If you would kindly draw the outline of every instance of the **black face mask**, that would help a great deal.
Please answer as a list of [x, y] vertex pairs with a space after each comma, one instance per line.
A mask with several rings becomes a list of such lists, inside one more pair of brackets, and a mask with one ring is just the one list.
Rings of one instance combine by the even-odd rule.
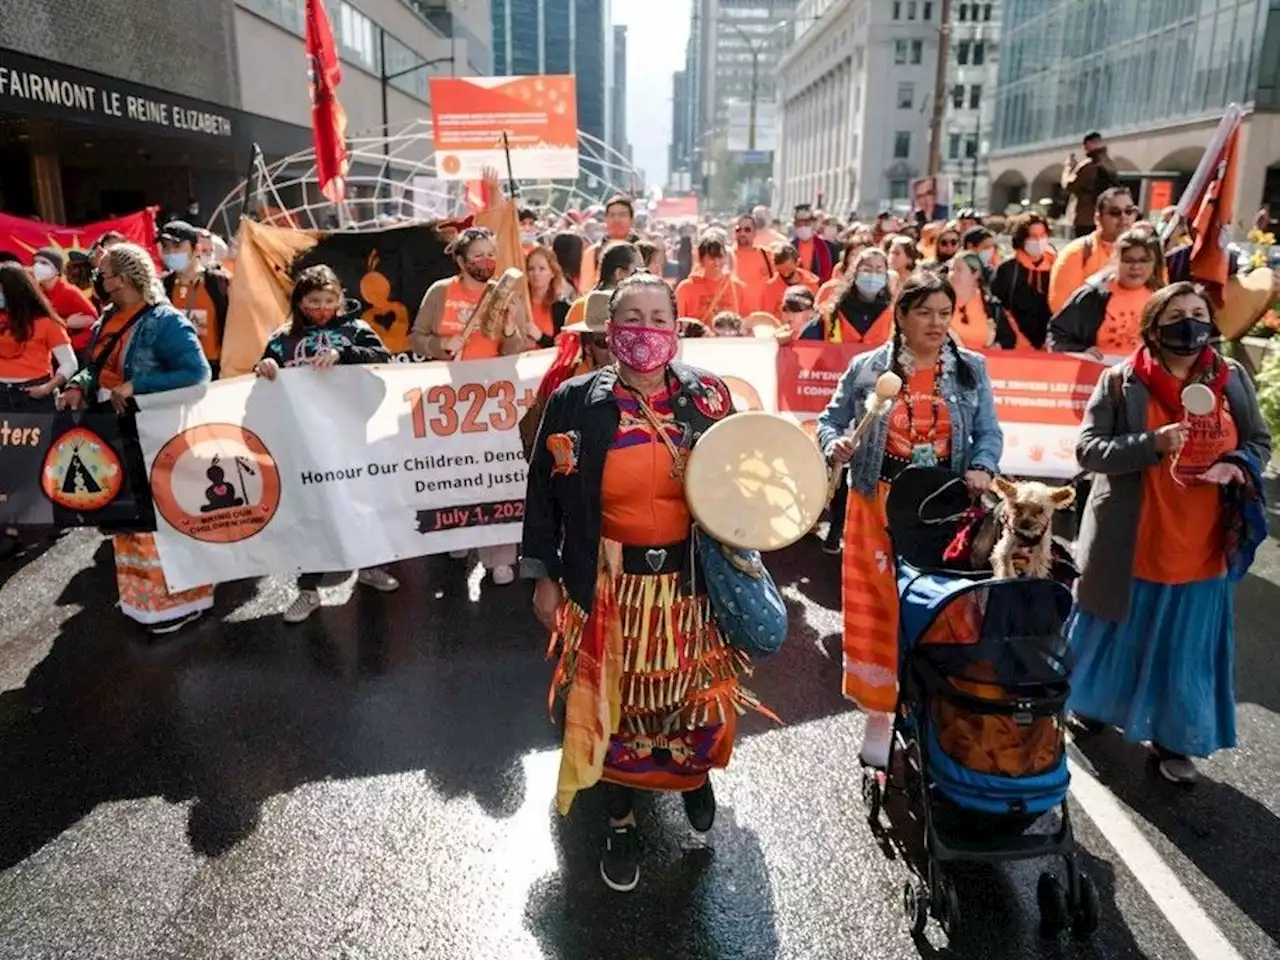
[[1189, 356], [1199, 353], [1210, 341], [1212, 334], [1212, 325], [1208, 322], [1185, 317], [1173, 323], [1157, 327], [1157, 339], [1162, 349], [1179, 356]]
[[92, 285], [95, 293], [100, 303], [105, 304], [109, 301], [109, 296], [105, 288], [102, 276], [99, 270], [95, 268], [92, 275]]

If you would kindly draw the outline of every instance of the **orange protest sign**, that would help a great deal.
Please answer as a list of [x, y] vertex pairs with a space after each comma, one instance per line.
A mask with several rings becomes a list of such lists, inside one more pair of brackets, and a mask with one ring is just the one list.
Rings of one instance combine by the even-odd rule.
[[[433, 132], [436, 151], [437, 177], [448, 180], [479, 180], [486, 166], [517, 179], [575, 179], [579, 173], [575, 78], [570, 75], [554, 76], [436, 77], [430, 80]], [[510, 153], [510, 172], [507, 166], [507, 148]]]
[[1151, 182], [1149, 187], [1147, 207], [1149, 211], [1158, 212], [1173, 204], [1173, 180], [1156, 180]]

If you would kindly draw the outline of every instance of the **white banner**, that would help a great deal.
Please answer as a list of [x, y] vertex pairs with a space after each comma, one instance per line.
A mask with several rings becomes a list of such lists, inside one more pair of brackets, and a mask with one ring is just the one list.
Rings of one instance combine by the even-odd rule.
[[519, 541], [527, 470], [516, 427], [549, 364], [551, 350], [516, 357], [451, 364], [435, 363], [282, 370], [275, 383], [248, 376], [140, 399], [139, 430], [156, 504], [158, 546], [168, 585], [174, 590], [260, 575], [350, 570], [417, 556]]

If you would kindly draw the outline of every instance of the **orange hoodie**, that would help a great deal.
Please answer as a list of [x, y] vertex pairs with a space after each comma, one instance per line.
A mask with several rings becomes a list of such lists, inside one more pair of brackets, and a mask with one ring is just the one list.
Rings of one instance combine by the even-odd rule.
[[733, 276], [708, 278], [699, 266], [676, 287], [678, 313], [680, 317], [687, 317], [699, 320], [706, 326], [711, 327], [714, 316], [724, 310], [742, 314], [747, 288], [741, 280]]
[[781, 318], [781, 303], [787, 289], [791, 286], [803, 286], [809, 289], [816, 297], [819, 287], [818, 276], [803, 268], [797, 267], [789, 280], [784, 279], [780, 274], [776, 274], [764, 292], [763, 304], [759, 309]]

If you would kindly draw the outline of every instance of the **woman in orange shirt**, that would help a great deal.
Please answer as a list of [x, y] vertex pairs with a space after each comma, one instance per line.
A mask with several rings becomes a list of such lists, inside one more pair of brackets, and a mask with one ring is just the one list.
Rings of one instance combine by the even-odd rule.
[[55, 410], [55, 392], [67, 383], [79, 366], [68, 334], [43, 294], [32, 281], [24, 267], [17, 263], [0, 263], [0, 412], [42, 412]]
[[525, 259], [525, 272], [529, 293], [533, 323], [539, 335], [537, 342], [530, 345], [542, 348], [551, 347], [565, 322], [569, 307], [564, 297], [564, 276], [551, 249], [536, 244], [527, 253]]
[[708, 232], [699, 241], [697, 249], [698, 264], [691, 274], [676, 287], [678, 315], [697, 320], [709, 328], [716, 314], [726, 310], [742, 314], [747, 290], [746, 285], [728, 270], [728, 252], [723, 238], [718, 233]]
[[889, 267], [887, 255], [877, 247], [866, 247], [851, 262], [848, 274], [819, 307], [819, 315], [799, 337], [803, 340], [817, 339], [835, 343], [858, 343], [869, 347], [878, 346], [891, 338], [893, 327], [892, 297], [889, 287]]
[[760, 704], [739, 682], [751, 669], [749, 658], [724, 640], [694, 569], [691, 515], [685, 499], [682, 465], [696, 438], [733, 411], [730, 392], [720, 378], [673, 361], [679, 348], [673, 291], [660, 278], [641, 272], [623, 281], [612, 295], [606, 327], [615, 363], [557, 387], [548, 403], [532, 454], [524, 519], [521, 573], [535, 582], [534, 613], [552, 635], [552, 649], [560, 654], [552, 689], [565, 698], [564, 734], [557, 791], [559, 810], [566, 815], [577, 793], [601, 782], [610, 824], [598, 865], [603, 882], [616, 892], [634, 890], [641, 874], [634, 800], [637, 790], [679, 791], [690, 826], [703, 833], [715, 822], [716, 801], [708, 773], [729, 763], [739, 713]]
[[[410, 334], [413, 350], [420, 356], [434, 360], [467, 360], [486, 359], [522, 352], [528, 345], [519, 316], [509, 316], [503, 330], [494, 337], [487, 336], [478, 328], [468, 330], [468, 324], [485, 291], [486, 284], [495, 276], [497, 269], [497, 253], [493, 234], [487, 229], [474, 227], [462, 231], [448, 248], [459, 269], [456, 277], [439, 280], [430, 286], [424, 296]], [[524, 310], [516, 305], [512, 311], [522, 314]]]
[[984, 266], [977, 252], [967, 251], [952, 259], [946, 273], [956, 296], [956, 306], [952, 321], [952, 331], [962, 345], [971, 350], [983, 350], [997, 347], [1009, 349], [1019, 345], [1020, 339], [999, 302], [987, 292]]
[[[1192, 759], [1235, 745], [1233, 585], [1248, 569], [1248, 546], [1223, 519], [1239, 497], [1260, 498], [1261, 470], [1269, 462], [1272, 444], [1247, 375], [1234, 360], [1224, 359], [1209, 345], [1215, 327], [1211, 302], [1200, 287], [1181, 281], [1154, 294], [1143, 309], [1136, 354], [1103, 374], [1087, 408], [1077, 446], [1078, 461], [1095, 478], [1086, 506], [1076, 553], [1081, 572], [1069, 634], [1075, 659], [1070, 706], [1086, 731], [1107, 724], [1122, 729], [1126, 741], [1152, 743], [1162, 776], [1177, 783], [1193, 782], [1197, 775]], [[1205, 413], [1189, 413], [1183, 398], [1190, 385], [1207, 400]]]
[[1049, 330], [1049, 349], [1055, 352], [1088, 354], [1096, 358], [1129, 355], [1141, 344], [1139, 329], [1146, 304], [1160, 287], [1164, 268], [1163, 248], [1159, 237], [1144, 230], [1128, 230], [1117, 239], [1111, 265], [1107, 270], [1092, 277], [1071, 296], [1062, 310], [1051, 319]]

